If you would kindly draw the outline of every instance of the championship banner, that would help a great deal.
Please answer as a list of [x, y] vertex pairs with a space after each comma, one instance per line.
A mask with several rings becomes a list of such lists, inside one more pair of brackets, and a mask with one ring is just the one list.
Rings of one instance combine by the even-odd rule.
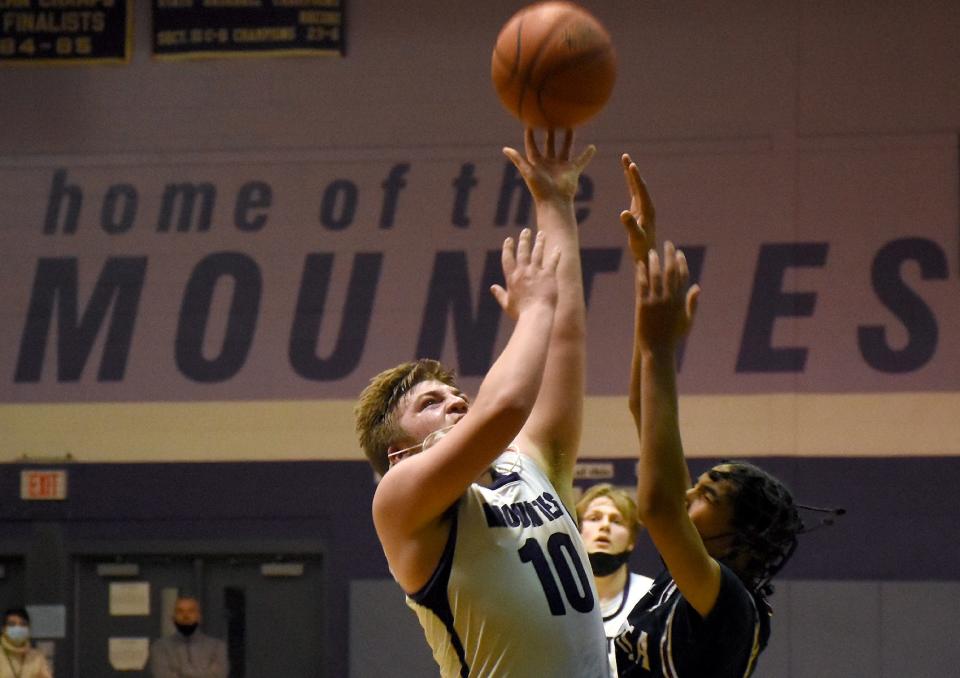
[[87, 2], [56, 2], [49, 0], [0, 0], [0, 64], [77, 64], [127, 62], [131, 52], [133, 11], [132, 0], [91, 0]]
[[344, 0], [152, 0], [153, 29], [153, 55], [158, 58], [187, 58], [249, 56], [295, 56], [342, 55], [344, 51]]
[[[357, 454], [350, 415], [353, 400], [374, 373], [404, 360], [435, 356], [454, 368], [471, 394], [504, 344], [511, 327], [487, 289], [499, 280], [502, 239], [536, 223], [527, 189], [499, 148], [423, 147], [290, 152], [98, 157], [40, 157], [0, 160], [0, 281], [5, 291], [0, 318], [0, 419], [9, 453], [30, 449], [152, 455], [205, 453], [223, 457], [349, 457]], [[633, 330], [633, 268], [617, 216], [628, 203], [618, 155], [629, 150], [641, 166], [656, 203], [660, 234], [683, 247], [703, 291], [698, 317], [681, 355], [679, 380], [685, 441], [689, 455], [733, 454], [960, 454], [960, 287], [958, 283], [958, 156], [953, 136], [807, 141], [783, 151], [764, 139], [713, 143], [603, 143], [583, 178], [577, 202], [588, 310], [588, 398], [584, 456], [631, 456], [637, 437], [625, 405]]]

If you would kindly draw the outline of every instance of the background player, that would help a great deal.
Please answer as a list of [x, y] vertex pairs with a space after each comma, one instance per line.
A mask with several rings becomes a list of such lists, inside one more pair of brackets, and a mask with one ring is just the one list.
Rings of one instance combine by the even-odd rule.
[[628, 614], [648, 590], [653, 582], [651, 578], [629, 571], [629, 558], [635, 547], [639, 527], [636, 506], [631, 494], [608, 483], [599, 483], [588, 488], [576, 505], [581, 536], [588, 554], [598, 593], [612, 671], [616, 670], [613, 642]]

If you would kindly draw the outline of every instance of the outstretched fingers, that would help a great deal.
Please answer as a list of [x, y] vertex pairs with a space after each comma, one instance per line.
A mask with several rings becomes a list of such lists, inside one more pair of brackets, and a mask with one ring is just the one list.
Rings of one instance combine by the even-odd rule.
[[505, 238], [501, 254], [501, 260], [504, 277], [504, 285], [494, 284], [489, 287], [490, 291], [500, 306], [511, 318], [516, 319], [526, 300], [550, 295], [549, 283], [544, 287], [546, 278], [555, 278], [556, 272], [561, 255], [561, 249], [557, 244], [547, 252], [546, 238], [543, 232], [539, 232], [534, 236], [530, 229], [524, 228], [516, 240], [510, 237]]
[[664, 246], [663, 263], [664, 290], [668, 296], [674, 295], [678, 288], [679, 279], [677, 257], [677, 252], [675, 246], [671, 241], [667, 241]]
[[700, 292], [700, 286], [695, 284], [688, 287], [690, 278], [689, 266], [685, 255], [682, 250], [677, 250], [676, 255], [677, 267], [677, 294], [681, 294], [684, 289], [686, 289], [686, 294], [684, 300], [684, 323], [685, 325], [684, 334], [688, 333], [691, 329], [696, 311], [698, 307]]
[[648, 295], [658, 299], [663, 296], [664, 284], [660, 258], [655, 249], [650, 249], [648, 256], [647, 267], [648, 289]]
[[687, 287], [690, 278], [689, 267], [685, 254], [682, 250], [677, 250], [676, 253], [677, 266], [678, 284], [678, 289], [684, 289]]
[[[525, 267], [530, 265], [531, 259], [531, 246], [532, 234], [529, 228], [524, 228], [520, 234], [516, 249], [516, 262], [517, 266]], [[542, 232], [537, 232], [537, 242], [542, 241]]]
[[683, 337], [689, 333], [697, 310], [701, 291], [699, 285], [688, 286], [690, 277], [689, 266], [685, 256], [672, 242], [666, 241], [661, 255], [654, 248], [649, 251], [646, 262], [637, 261], [635, 277], [636, 282], [638, 334], [635, 339], [648, 349], [657, 350], [674, 346]]
[[538, 161], [542, 159], [542, 156], [537, 144], [535, 136], [535, 131], [533, 128], [529, 127], [525, 129], [524, 141], [527, 158], [532, 162]]
[[695, 315], [699, 305], [699, 301], [701, 293], [701, 289], [698, 284], [694, 284], [688, 289], [685, 302], [685, 308], [687, 323], [687, 332], [691, 328]]
[[[620, 220], [624, 227], [629, 238], [634, 239], [640, 239], [646, 242], [646, 235], [643, 228], [632, 213], [628, 210], [623, 210], [620, 214]], [[645, 248], [641, 254], [645, 254], [650, 248]], [[634, 257], [639, 259], [640, 257]]]
[[563, 145], [560, 152], [560, 158], [565, 161], [569, 160], [574, 138], [574, 131], [571, 127], [564, 130], [564, 136]]
[[521, 175], [529, 171], [529, 164], [525, 158], [516, 150], [511, 147], [503, 147], [502, 151], [507, 158], [514, 164], [521, 173]]
[[621, 159], [627, 184], [638, 212], [645, 218], [655, 218], [655, 208], [646, 185], [640, 173], [638, 166], [632, 160], [628, 154], [623, 154]]
[[508, 309], [508, 296], [505, 288], [498, 284], [492, 284], [489, 289], [492, 295], [503, 310]]
[[661, 301], [668, 302], [680, 300], [685, 293], [689, 280], [689, 265], [683, 252], [677, 249], [672, 242], [666, 241], [664, 246], [662, 255], [652, 248], [648, 251], [646, 266], [643, 261], [637, 261], [638, 273], [638, 279], [641, 275], [646, 279], [647, 293], [644, 297], [650, 301]]
[[546, 237], [544, 232], [540, 231], [534, 235], [531, 230], [526, 228], [521, 231], [516, 249], [516, 255], [511, 272], [518, 267], [530, 268], [535, 274], [540, 271], [553, 272], [559, 260], [560, 254], [560, 246], [554, 246], [548, 254], [546, 250]]
[[513, 237], [506, 237], [503, 243], [501, 255], [501, 262], [505, 279], [509, 278], [517, 266], [514, 241]]
[[[509, 281], [517, 267], [517, 263], [515, 251], [514, 241], [512, 237], [506, 237], [503, 243], [501, 253], [501, 263], [505, 281]], [[505, 287], [498, 284], [492, 284], [489, 289], [495, 299], [504, 311], [510, 312], [510, 300], [508, 291]]]
[[649, 248], [647, 234], [645, 230], [637, 221], [633, 214], [627, 210], [623, 210], [620, 215], [620, 220], [626, 232], [632, 257], [635, 263], [645, 263]]
[[[574, 165], [578, 172], [582, 172], [590, 162], [594, 156], [597, 150], [595, 144], [590, 144], [583, 150], [574, 162]], [[573, 139], [571, 130], [569, 139], [571, 144]], [[567, 151], [567, 158], [569, 154], [569, 150]]]
[[538, 269], [544, 267], [545, 247], [545, 237], [543, 231], [538, 231], [534, 242], [531, 257], [531, 264]]
[[631, 203], [630, 210], [647, 233], [650, 247], [655, 247], [655, 229], [656, 217], [654, 204], [645, 183], [642, 178], [638, 166], [634, 163], [629, 155], [625, 153], [621, 158], [625, 179], [631, 196]]

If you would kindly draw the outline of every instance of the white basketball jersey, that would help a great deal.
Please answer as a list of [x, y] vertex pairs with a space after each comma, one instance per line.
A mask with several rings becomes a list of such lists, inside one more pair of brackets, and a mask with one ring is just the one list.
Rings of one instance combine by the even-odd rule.
[[546, 677], [607, 678], [609, 672], [604, 631], [592, 572], [575, 523], [546, 476], [530, 458], [510, 450], [495, 461], [489, 485], [473, 484], [453, 508], [451, 535], [440, 562], [430, 581], [407, 601], [418, 615], [443, 677], [542, 678]]

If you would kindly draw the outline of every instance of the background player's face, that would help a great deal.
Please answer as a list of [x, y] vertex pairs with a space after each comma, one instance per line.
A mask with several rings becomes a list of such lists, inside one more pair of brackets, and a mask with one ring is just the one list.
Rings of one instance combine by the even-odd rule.
[[634, 545], [631, 540], [631, 532], [623, 516], [612, 500], [604, 495], [591, 500], [583, 514], [580, 527], [581, 535], [588, 553], [600, 552], [614, 554], [618, 554], [628, 550], [632, 550]]
[[714, 557], [721, 557], [727, 553], [733, 540], [732, 522], [734, 511], [735, 486], [727, 480], [712, 480], [708, 473], [704, 473], [697, 480], [696, 484], [686, 494], [687, 511], [694, 525], [703, 539], [708, 552]]
[[456, 423], [467, 413], [469, 406], [466, 396], [456, 387], [434, 380], [419, 382], [403, 397], [398, 405], [398, 424], [406, 434], [403, 440], [397, 441], [393, 447], [397, 449], [421, 443], [427, 435], [441, 428], [448, 427]]

